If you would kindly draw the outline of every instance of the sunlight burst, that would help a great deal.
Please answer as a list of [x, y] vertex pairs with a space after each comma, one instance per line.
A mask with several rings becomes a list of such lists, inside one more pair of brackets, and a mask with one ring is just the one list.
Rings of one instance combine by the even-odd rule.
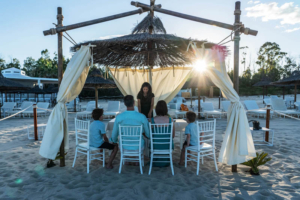
[[205, 60], [197, 60], [194, 65], [194, 67], [197, 71], [201, 72], [205, 71], [205, 70], [207, 66], [207, 64]]

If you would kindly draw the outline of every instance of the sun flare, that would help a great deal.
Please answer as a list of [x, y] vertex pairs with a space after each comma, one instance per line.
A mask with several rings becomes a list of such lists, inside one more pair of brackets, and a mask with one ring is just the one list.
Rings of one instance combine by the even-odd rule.
[[205, 60], [197, 60], [194, 65], [194, 67], [197, 71], [201, 72], [205, 71], [205, 70], [207, 66], [207, 64]]

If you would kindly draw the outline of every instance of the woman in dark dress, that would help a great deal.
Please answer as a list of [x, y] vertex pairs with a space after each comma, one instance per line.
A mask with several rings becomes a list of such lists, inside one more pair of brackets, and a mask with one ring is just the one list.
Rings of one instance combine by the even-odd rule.
[[140, 91], [137, 96], [138, 102], [138, 106], [139, 112], [145, 115], [147, 119], [148, 118], [152, 118], [153, 116], [154, 97], [154, 95], [152, 92], [152, 88], [151, 85], [147, 82], [143, 83]]

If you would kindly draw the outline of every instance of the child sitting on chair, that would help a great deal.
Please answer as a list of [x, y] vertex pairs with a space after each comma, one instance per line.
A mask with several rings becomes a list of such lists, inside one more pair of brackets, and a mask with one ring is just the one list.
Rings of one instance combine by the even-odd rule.
[[102, 122], [101, 122], [103, 119], [103, 109], [97, 109], [99, 108], [95, 109], [94, 109], [92, 113], [92, 117], [94, 120], [90, 125], [90, 146], [99, 148], [113, 150], [111, 154], [107, 165], [106, 166], [107, 169], [112, 169], [113, 167], [112, 163], [117, 153], [118, 149], [118, 145], [116, 144], [110, 144], [106, 135], [105, 128], [105, 124]]
[[[194, 112], [190, 111], [189, 110], [186, 114], [187, 122], [188, 124], [185, 129], [186, 140], [183, 145], [182, 149], [181, 154], [179, 165], [184, 165], [185, 157], [185, 148], [189, 146], [196, 146], [198, 141], [197, 137], [199, 137], [199, 136], [197, 132], [197, 125], [195, 122], [196, 118], [196, 114]], [[201, 133], [201, 136], [203, 136], [204, 134], [205, 133]], [[202, 141], [202, 137], [200, 139], [200, 141]], [[200, 146], [202, 143], [204, 142], [200, 142]]]

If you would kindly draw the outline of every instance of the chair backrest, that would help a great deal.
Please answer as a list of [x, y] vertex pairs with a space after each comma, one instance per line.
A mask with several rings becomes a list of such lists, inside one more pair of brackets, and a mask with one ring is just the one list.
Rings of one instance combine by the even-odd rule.
[[0, 108], [5, 108], [7, 110], [13, 110], [13, 109], [16, 105], [16, 103], [14, 102], [4, 102], [2, 107]]
[[[192, 103], [194, 103], [194, 105], [198, 106], [198, 100], [196, 100]], [[200, 104], [204, 103], [203, 102], [202, 98], [200, 101]]]
[[88, 106], [87, 104], [86, 111], [91, 112], [97, 107], [93, 104], [89, 104]]
[[142, 149], [141, 150], [142, 137], [143, 125], [137, 126], [125, 126], [119, 125], [119, 136], [120, 140], [119, 144], [120, 150], [122, 153], [125, 148], [126, 150], [126, 147], [133, 148], [135, 149], [136, 147], [141, 153]]
[[287, 109], [286, 105], [282, 99], [271, 99], [272, 108], [275, 110], [277, 110], [286, 111]]
[[120, 109], [120, 101], [108, 101], [108, 106], [107, 111], [114, 112], [118, 112]]
[[231, 104], [231, 102], [229, 101], [221, 101], [221, 104], [223, 111], [228, 112], [229, 107]]
[[88, 148], [90, 143], [89, 138], [89, 133], [90, 125], [90, 121], [78, 120], [76, 117], [75, 120], [75, 129], [76, 145], [78, 145], [80, 143], [88, 143]]
[[278, 99], [278, 96], [276, 95], [271, 95], [270, 98], [273, 99]]
[[37, 105], [37, 107], [45, 109], [48, 109], [49, 107], [49, 103], [42, 102], [38, 102]]
[[95, 105], [95, 101], [89, 101], [87, 104], [87, 106], [90, 105]]
[[33, 105], [35, 103], [33, 102], [26, 101], [22, 102], [20, 109], [21, 107], [21, 111], [22, 110], [28, 107]]
[[267, 105], [271, 105], [271, 99], [269, 98], [265, 98], [264, 101], [265, 104]]
[[296, 106], [297, 110], [300, 110], [300, 102], [295, 102], [294, 105]]
[[259, 109], [259, 107], [256, 102], [257, 101], [251, 100], [248, 100], [244, 101], [244, 104], [247, 110], [254, 110]]
[[213, 104], [210, 102], [203, 102], [205, 103], [201, 103], [201, 107], [203, 110], [204, 111], [213, 111], [214, 109]]
[[[153, 145], [157, 144], [164, 145], [169, 145], [169, 150], [171, 153], [172, 149], [172, 140], [173, 126], [173, 122], [171, 123], [155, 124], [149, 123], [150, 131], [151, 151], [153, 151]], [[165, 148], [164, 150], [166, 150]]]
[[[200, 141], [202, 137], [202, 141], [201, 142], [212, 145], [213, 148], [215, 148], [215, 141], [216, 123], [216, 119], [215, 119], [212, 121], [197, 122], [197, 130], [198, 134], [199, 134], [197, 138], [198, 138], [197, 146], [198, 150], [198, 152], [201, 148]], [[203, 133], [203, 135], [200, 134]]]
[[286, 97], [285, 99], [287, 103], [291, 104], [294, 103], [294, 97]]

